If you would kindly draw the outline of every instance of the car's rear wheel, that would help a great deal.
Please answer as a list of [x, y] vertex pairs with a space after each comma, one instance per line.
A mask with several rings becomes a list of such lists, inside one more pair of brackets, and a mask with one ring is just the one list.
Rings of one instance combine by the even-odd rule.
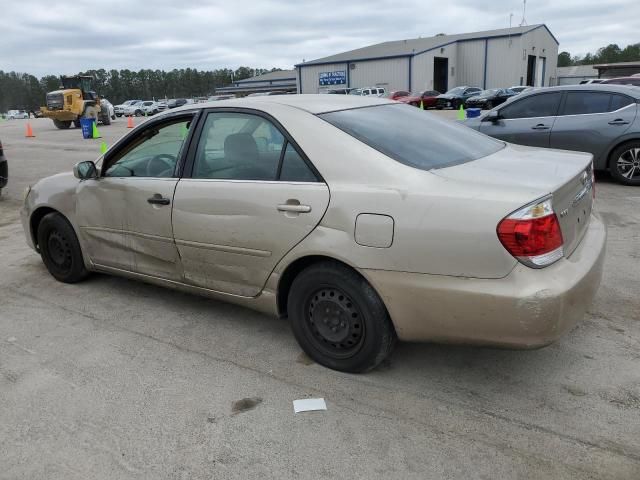
[[42, 218], [38, 227], [37, 234], [38, 245], [44, 264], [53, 277], [62, 282], [69, 283], [75, 283], [82, 280], [89, 274], [85, 266], [79, 242], [72, 227], [66, 219], [58, 213], [50, 213]]
[[301, 272], [294, 281], [288, 296], [288, 312], [294, 335], [306, 354], [316, 362], [334, 370], [356, 373], [365, 372], [374, 368], [390, 355], [396, 342], [396, 334], [384, 304], [375, 291], [367, 281], [353, 270], [337, 262], [323, 262], [309, 267]]
[[626, 185], [636, 186], [640, 186], [640, 141], [632, 141], [617, 147], [612, 153], [610, 159], [610, 171], [612, 176], [619, 182]]

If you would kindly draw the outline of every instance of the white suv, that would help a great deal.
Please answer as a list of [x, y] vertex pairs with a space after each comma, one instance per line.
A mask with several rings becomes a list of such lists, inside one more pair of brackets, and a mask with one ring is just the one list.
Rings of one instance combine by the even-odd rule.
[[383, 96], [386, 92], [385, 88], [381, 87], [367, 87], [363, 88], [359, 88], [353, 89], [349, 92], [350, 95], [373, 96], [377, 96], [379, 97]]
[[7, 114], [7, 118], [10, 119], [27, 119], [29, 118], [29, 114], [24, 110], [9, 110]]
[[158, 113], [166, 108], [165, 104], [153, 101], [139, 101], [131, 105], [130, 105], [124, 109], [124, 116], [150, 116]]

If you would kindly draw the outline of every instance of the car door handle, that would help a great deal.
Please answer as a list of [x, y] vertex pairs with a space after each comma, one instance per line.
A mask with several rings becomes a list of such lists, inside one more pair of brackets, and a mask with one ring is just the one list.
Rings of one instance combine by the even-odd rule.
[[538, 124], [532, 127], [531, 128], [531, 129], [538, 130], [548, 130], [550, 127], [546, 125], [542, 124]]
[[305, 213], [309, 213], [312, 209], [310, 205], [290, 204], [280, 204], [277, 206], [277, 210], [283, 212]]
[[158, 194], [154, 194], [153, 196], [147, 199], [147, 203], [154, 205], [169, 205], [170, 203], [170, 199], [168, 198], [162, 197], [162, 195]]
[[610, 125], [625, 125], [631, 123], [622, 119], [616, 119], [607, 123]]

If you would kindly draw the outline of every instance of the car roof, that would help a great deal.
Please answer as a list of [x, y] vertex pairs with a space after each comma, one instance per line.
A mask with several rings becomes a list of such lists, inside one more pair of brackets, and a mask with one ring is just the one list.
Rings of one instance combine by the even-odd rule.
[[547, 92], [562, 91], [599, 91], [624, 94], [640, 100], [640, 87], [625, 85], [590, 83], [592, 84], [573, 85], [569, 85], [539, 88], [521, 93], [518, 97], [518, 99], [524, 98], [528, 96]]
[[[268, 96], [248, 97], [217, 101], [198, 103], [196, 109], [206, 108], [235, 107], [261, 109], [269, 104], [276, 104], [289, 106], [315, 114], [333, 111], [357, 108], [385, 104], [396, 104], [396, 102], [379, 97], [373, 96], [341, 95], [311, 94], [299, 94], [295, 95], [286, 95]], [[172, 110], [172, 112], [194, 109], [194, 105], [189, 105]]]

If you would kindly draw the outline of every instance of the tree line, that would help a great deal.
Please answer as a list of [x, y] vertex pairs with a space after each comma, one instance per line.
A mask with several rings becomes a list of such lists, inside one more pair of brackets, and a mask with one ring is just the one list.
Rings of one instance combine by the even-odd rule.
[[594, 53], [588, 53], [583, 56], [572, 56], [569, 52], [565, 51], [558, 54], [558, 67], [612, 63], [640, 61], [640, 43], [627, 45], [623, 50], [616, 44], [609, 44], [608, 46], [600, 48]]
[[[79, 72], [80, 75], [90, 75], [94, 77], [94, 88], [98, 94], [108, 99], [115, 105], [129, 99], [145, 99], [188, 98], [211, 95], [215, 92], [215, 88], [230, 84], [231, 82], [278, 70], [245, 67], [241, 67], [235, 70], [223, 69], [204, 71], [190, 68], [184, 69], [175, 69], [170, 71], [143, 69], [136, 72], [128, 69], [118, 70], [108, 70], [102, 69]], [[45, 93], [58, 89], [60, 85], [60, 78], [51, 74], [39, 78], [28, 73], [8, 72], [0, 71], [0, 112], [5, 112], [10, 109], [36, 110], [45, 104]]]

